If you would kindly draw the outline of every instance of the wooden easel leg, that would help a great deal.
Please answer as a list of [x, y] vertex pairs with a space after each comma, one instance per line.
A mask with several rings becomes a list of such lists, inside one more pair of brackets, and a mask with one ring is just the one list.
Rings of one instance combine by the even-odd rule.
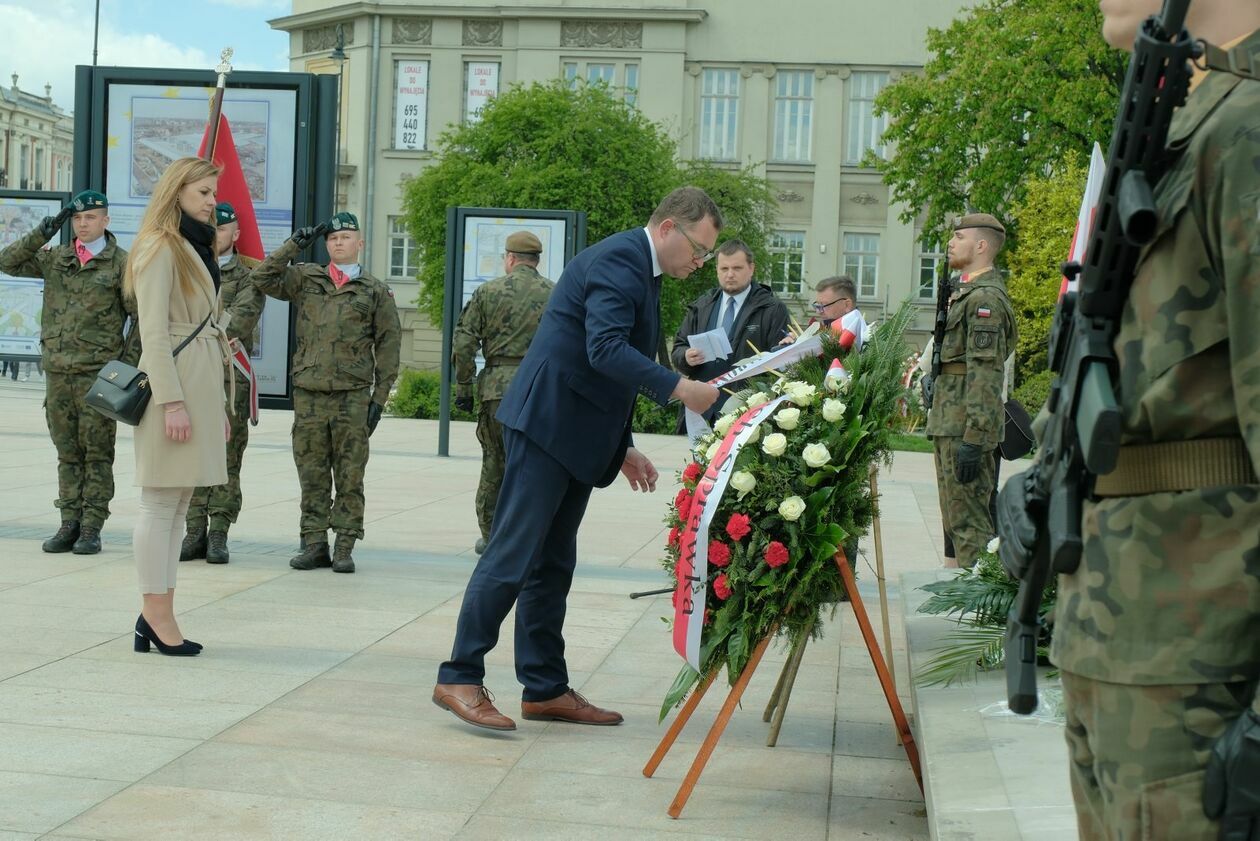
[[[895, 691], [896, 683], [893, 650], [890, 628], [889, 610], [882, 544], [881, 526], [877, 506], [873, 522], [873, 536], [875, 549], [877, 582], [879, 591], [882, 627], [884, 642], [884, 655], [888, 671]], [[871, 464], [870, 479], [871, 496], [873, 500], [878, 500], [877, 465]], [[901, 744], [901, 735], [897, 732], [897, 744]]]
[[678, 715], [669, 727], [642, 772], [644, 776], [651, 777], [672, 746], [699, 704], [701, 700], [716, 677], [718, 673], [715, 669], [708, 677], [704, 678], [684, 703]]
[[785, 665], [784, 673], [780, 676], [781, 686], [778, 694], [777, 705], [766, 744], [771, 747], [776, 746], [796, 676], [803, 659], [804, 651], [813, 627], [812, 621], [803, 630], [798, 642]]
[[769, 722], [778, 703], [778, 700], [783, 687], [786, 675], [790, 669], [791, 659], [790, 655], [785, 662], [770, 696], [766, 707], [763, 713], [763, 722]]
[[838, 550], [834, 558], [844, 582], [847, 594], [891, 712], [904, 749], [922, 793], [923, 787], [919, 753], [888, 669], [880, 653], [878, 643], [852, 573], [843, 550]]
[[683, 780], [674, 799], [668, 808], [668, 814], [673, 818], [678, 818], [715, 748], [767, 647], [777, 631], [777, 627], [773, 629], [759, 642], [731, 690], [707, 736], [701, 746], [694, 761]]

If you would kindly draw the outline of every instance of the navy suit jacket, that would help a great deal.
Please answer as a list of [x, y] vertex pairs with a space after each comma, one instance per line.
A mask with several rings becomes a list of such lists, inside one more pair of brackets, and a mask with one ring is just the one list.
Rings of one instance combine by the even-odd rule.
[[614, 480], [624, 460], [626, 449], [632, 445], [631, 420], [638, 392], [664, 406], [677, 383], [680, 375], [654, 362], [660, 334], [659, 298], [661, 282], [653, 277], [648, 234], [641, 228], [615, 234], [577, 254], [564, 270], [548, 302], [537, 331], [496, 415], [501, 424], [524, 434], [566, 468], [579, 482], [603, 488]]

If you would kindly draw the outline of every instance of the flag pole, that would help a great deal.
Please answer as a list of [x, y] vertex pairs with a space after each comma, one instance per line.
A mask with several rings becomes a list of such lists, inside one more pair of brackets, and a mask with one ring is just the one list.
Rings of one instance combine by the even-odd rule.
[[233, 70], [230, 63], [234, 50], [230, 46], [222, 51], [220, 64], [216, 67], [217, 81], [215, 90], [211, 103], [207, 141], [205, 147], [205, 159], [213, 162], [218, 133], [227, 76]]

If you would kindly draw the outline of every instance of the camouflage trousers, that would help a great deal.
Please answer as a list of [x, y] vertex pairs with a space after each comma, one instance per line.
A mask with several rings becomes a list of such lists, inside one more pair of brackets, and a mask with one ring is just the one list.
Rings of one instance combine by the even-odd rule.
[[1204, 816], [1202, 801], [1204, 770], [1213, 745], [1229, 726], [1250, 704], [1257, 681], [1226, 684], [1142, 685], [1113, 684], [1062, 671], [1070, 767], [1069, 772], [1081, 841], [1142, 841], [1160, 839], [1171, 841], [1217, 841], [1220, 825]]
[[336, 533], [362, 538], [364, 513], [364, 474], [369, 455], [369, 439], [367, 415], [372, 393], [368, 389], [330, 392], [317, 392], [294, 388], [293, 453], [301, 488], [301, 508], [300, 529], [302, 536], [317, 535], [323, 540], [330, 526]]
[[955, 477], [956, 452], [963, 439], [959, 437], [942, 436], [934, 438], [938, 491], [943, 527], [952, 540], [958, 565], [963, 568], [973, 568], [978, 556], [995, 535], [989, 504], [995, 483], [995, 462], [990, 451], [981, 456], [977, 478], [968, 483], [960, 483]]
[[482, 538], [488, 540], [504, 474], [506, 458], [502, 427], [495, 417], [500, 401], [495, 399], [480, 402], [476, 433], [483, 450], [480, 478], [475, 497], [475, 507]]
[[[230, 525], [236, 522], [242, 507], [242, 495], [240, 481], [240, 472], [249, 436], [249, 383], [244, 377], [233, 369], [233, 374], [236, 378], [235, 402], [229, 415], [230, 439], [227, 443], [227, 464], [228, 480], [225, 484], [198, 488], [194, 491], [186, 519], [186, 529], [192, 531], [207, 528], [212, 531], [228, 531]], [[225, 394], [229, 387], [225, 384]]]
[[54, 504], [61, 512], [61, 521], [78, 520], [85, 526], [101, 527], [109, 515], [109, 504], [114, 494], [113, 464], [115, 453], [116, 423], [86, 405], [85, 397], [96, 377], [96, 373], [60, 373], [48, 371], [46, 375], [46, 391], [45, 408], [47, 425], [58, 455], [58, 497]]

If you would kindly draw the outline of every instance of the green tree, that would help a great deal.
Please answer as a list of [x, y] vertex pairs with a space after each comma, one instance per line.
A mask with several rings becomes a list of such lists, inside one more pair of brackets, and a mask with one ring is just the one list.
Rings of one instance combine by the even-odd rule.
[[890, 159], [876, 162], [897, 201], [904, 203], [903, 221], [908, 223], [926, 213], [926, 232], [941, 233], [949, 215], [971, 208], [1003, 214], [1023, 199], [1029, 178], [1066, 162], [1084, 163], [1095, 141], [1107, 149], [1126, 67], [1126, 55], [1107, 46], [1101, 36], [1101, 17], [1096, 0], [983, 0], [944, 30], [929, 30], [927, 44], [930, 57], [921, 75], [908, 75], [885, 88], [876, 100], [876, 109], [890, 118], [884, 138], [895, 150]]
[[[422, 250], [419, 305], [436, 325], [441, 323], [446, 246], [446, 207], [453, 205], [586, 210], [587, 240], [590, 245], [615, 232], [643, 225], [661, 199], [672, 188], [692, 183], [709, 191], [727, 219], [722, 238], [743, 238], [768, 267], [767, 243], [775, 207], [768, 183], [750, 168], [732, 171], [704, 162], [677, 162], [677, 141], [606, 86], [580, 84], [572, 88], [562, 80], [509, 88], [484, 108], [479, 122], [450, 128], [438, 140], [440, 161], [406, 182], [402, 194], [408, 229]], [[680, 322], [687, 303], [716, 282], [713, 268], [709, 265], [686, 280], [667, 279], [662, 292], [662, 348]]]

